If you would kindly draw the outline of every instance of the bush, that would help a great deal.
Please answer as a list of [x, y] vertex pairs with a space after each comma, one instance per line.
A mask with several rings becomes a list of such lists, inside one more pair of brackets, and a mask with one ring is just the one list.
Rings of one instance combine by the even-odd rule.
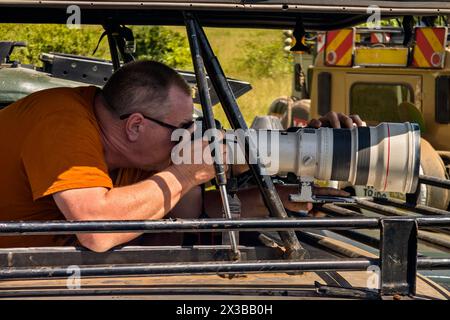
[[[96, 26], [84, 26], [80, 29], [70, 29], [63, 25], [0, 24], [0, 34], [3, 40], [25, 41], [28, 45], [26, 48], [15, 49], [12, 59], [20, 61], [25, 64], [30, 64], [41, 65], [39, 55], [43, 52], [57, 52], [87, 56], [91, 56], [103, 31], [102, 27]], [[190, 61], [190, 57], [188, 45], [186, 38], [179, 33], [164, 27], [133, 27], [137, 48], [136, 57], [139, 59], [150, 59], [165, 63], [172, 67], [178, 68], [187, 66]], [[101, 43], [94, 57], [110, 60], [109, 46], [108, 46], [106, 36]]]
[[283, 50], [283, 41], [266, 44], [262, 44], [254, 41], [246, 41], [245, 46], [245, 55], [240, 60], [241, 69], [248, 73], [253, 77], [267, 77], [274, 78], [281, 75], [291, 73], [293, 57], [291, 54], [286, 54]]
[[141, 59], [147, 59], [162, 62], [174, 68], [185, 68], [190, 66], [192, 62], [190, 52], [189, 45], [186, 37], [182, 34], [164, 27], [156, 26], [152, 27], [142, 26], [137, 26], [132, 28], [136, 41], [136, 55]]
[[[90, 56], [95, 48], [102, 31], [102, 27], [87, 26], [80, 29], [70, 29], [63, 25], [56, 25], [2, 24], [0, 27], [0, 33], [2, 36], [2, 40], [7, 40], [24, 41], [28, 44], [26, 48], [15, 49], [12, 59], [18, 60], [22, 63], [40, 65], [39, 55], [44, 52], [57, 52]], [[100, 45], [95, 57], [108, 59], [109, 55], [108, 46], [106, 42]]]

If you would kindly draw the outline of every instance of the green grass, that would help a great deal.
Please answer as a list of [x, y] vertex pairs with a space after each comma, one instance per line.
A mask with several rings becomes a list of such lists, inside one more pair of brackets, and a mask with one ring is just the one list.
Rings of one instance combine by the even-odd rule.
[[[283, 36], [281, 30], [237, 29], [207, 28], [205, 30], [209, 40], [227, 76], [251, 83], [253, 90], [244, 95], [238, 99], [238, 103], [246, 121], [250, 125], [253, 119], [257, 115], [265, 115], [272, 101], [279, 96], [291, 94], [292, 73], [289, 60], [285, 58], [285, 54], [283, 51]], [[260, 48], [269, 48], [274, 46], [277, 57], [271, 57], [277, 60], [273, 68], [280, 67], [281, 70], [270, 75], [263, 75], [264, 71], [259, 70], [269, 61], [260, 61], [252, 63], [244, 63], [248, 60], [249, 55], [256, 57], [264, 56], [264, 52], [259, 55], [254, 51]], [[216, 118], [219, 119], [224, 126], [228, 126], [228, 122], [219, 104], [214, 109]], [[184, 28], [176, 27], [175, 30], [185, 34]]]

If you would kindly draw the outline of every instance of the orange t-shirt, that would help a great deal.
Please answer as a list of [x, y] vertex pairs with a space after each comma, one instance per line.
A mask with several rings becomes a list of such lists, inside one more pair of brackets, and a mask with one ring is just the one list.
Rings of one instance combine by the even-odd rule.
[[[64, 220], [65, 218], [58, 209], [51, 195], [62, 190], [89, 187], [101, 187], [112, 188], [113, 184], [108, 172], [97, 122], [93, 109], [96, 86], [72, 88], [57, 88], [36, 92], [14, 103], [0, 111], [0, 220]], [[67, 244], [74, 236], [62, 236], [44, 235], [42, 236], [0, 236], [0, 247], [50, 246]]]

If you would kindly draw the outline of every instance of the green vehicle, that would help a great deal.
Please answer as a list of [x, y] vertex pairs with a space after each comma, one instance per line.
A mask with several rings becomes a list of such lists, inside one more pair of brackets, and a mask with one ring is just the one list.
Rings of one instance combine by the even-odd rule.
[[[26, 46], [24, 42], [8, 41], [0, 41], [0, 86], [0, 108], [8, 105], [15, 101], [32, 93], [40, 90], [58, 87], [72, 87], [90, 85], [94, 85], [100, 87], [104, 85], [113, 72], [113, 66], [111, 61], [61, 53], [42, 53], [39, 58], [43, 63], [43, 67], [38, 67], [30, 65], [23, 65], [18, 61], [11, 61], [10, 58], [14, 49]], [[228, 78], [228, 80], [235, 96], [238, 97], [246, 93], [252, 89], [250, 84], [246, 82]], [[195, 76], [192, 72], [184, 71], [178, 71], [192, 87], [195, 103], [199, 103], [198, 97], [196, 97], [195, 84]], [[219, 102], [218, 98], [214, 90], [211, 90], [211, 98], [214, 105]]]

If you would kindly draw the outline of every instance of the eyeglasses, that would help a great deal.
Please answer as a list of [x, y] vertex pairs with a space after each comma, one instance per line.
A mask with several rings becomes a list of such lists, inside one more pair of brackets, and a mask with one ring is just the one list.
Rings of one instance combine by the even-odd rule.
[[[153, 118], [146, 116], [142, 114], [142, 115], [144, 118], [154, 122], [162, 126], [172, 130], [172, 131], [178, 129], [189, 129], [194, 123], [194, 121], [190, 121], [183, 124], [178, 127], [172, 125]], [[123, 120], [131, 116], [133, 114], [131, 113], [129, 114], [125, 114], [120, 116], [120, 119]]]
[[[183, 124], [179, 127], [177, 127], [159, 120], [146, 116], [141, 113], [142, 116], [146, 119], [154, 122], [173, 131], [177, 129], [187, 129], [191, 128], [195, 121], [192, 120]], [[111, 105], [105, 96], [102, 91], [101, 95], [105, 104], [106, 104], [110, 107]], [[122, 120], [126, 119], [132, 115], [134, 113], [128, 113], [130, 114], [125, 114], [118, 117]]]

